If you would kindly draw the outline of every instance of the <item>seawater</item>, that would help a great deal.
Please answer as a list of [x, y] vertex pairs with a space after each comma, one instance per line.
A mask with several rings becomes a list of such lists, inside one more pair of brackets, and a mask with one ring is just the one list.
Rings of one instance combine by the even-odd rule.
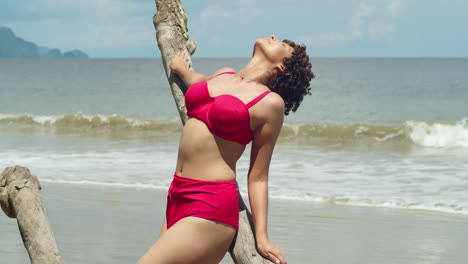
[[[313, 69], [318, 78], [312, 81], [312, 95], [305, 98], [298, 111], [287, 116], [272, 160], [270, 176], [270, 195], [272, 199], [303, 200], [324, 203], [431, 210], [468, 215], [468, 74], [468, 59], [322, 59], [313, 59]], [[43, 181], [85, 185], [96, 184], [132, 188], [167, 188], [174, 171], [181, 125], [160, 59], [14, 60], [0, 60], [0, 165], [1, 169], [18, 164], [26, 166]], [[195, 69], [208, 74], [224, 66], [229, 66], [239, 70], [249, 59], [194, 59]], [[241, 191], [245, 193], [249, 151], [248, 147], [238, 164], [237, 172]]]

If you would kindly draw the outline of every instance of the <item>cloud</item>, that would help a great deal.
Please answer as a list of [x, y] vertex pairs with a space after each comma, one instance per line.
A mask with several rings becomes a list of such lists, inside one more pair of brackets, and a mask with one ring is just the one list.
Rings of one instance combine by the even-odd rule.
[[389, 16], [394, 17], [398, 16], [400, 12], [401, 8], [401, 2], [398, 0], [393, 0], [395, 1], [390, 1], [390, 2], [387, 6], [387, 12]]
[[342, 45], [352, 43], [364, 39], [370, 39], [375, 41], [380, 40], [390, 41], [392, 34], [396, 32], [395, 20], [400, 12], [401, 3], [400, 0], [387, 0], [382, 7], [382, 1], [373, 1], [371, 5], [366, 1], [359, 2], [356, 8], [350, 18], [346, 26], [346, 31], [338, 33], [334, 32], [327, 32], [321, 33], [317, 36], [305, 36], [305, 35], [298, 37], [299, 40], [307, 45], [319, 46], [334, 45]]
[[251, 1], [245, 0], [238, 0], [234, 1], [230, 1], [229, 3], [221, 3], [221, 4], [216, 1], [212, 3], [202, 10], [199, 17], [198, 30], [201, 34], [209, 28], [213, 28], [213, 26], [219, 24], [223, 21], [228, 21], [236, 26], [245, 26], [249, 25], [252, 21], [259, 13], [258, 9], [253, 6]]
[[371, 6], [365, 3], [366, 2], [361, 2], [355, 12], [351, 18], [349, 25], [351, 30], [347, 32], [347, 37], [348, 41], [353, 41], [362, 38], [362, 28], [368, 18], [375, 13], [376, 9], [376, 7], [375, 6]]
[[382, 16], [369, 23], [368, 28], [369, 39], [376, 41], [380, 40], [391, 41], [391, 36], [395, 33], [396, 29], [395, 22], [396, 17], [400, 14], [400, 0], [393, 0], [389, 1], [386, 7], [386, 13]]
[[78, 48], [86, 51], [95, 49], [116, 48], [137, 48], [145, 46], [155, 45], [154, 28], [152, 24], [152, 17], [156, 10], [155, 2], [128, 0], [82, 0], [78, 1], [72, 0], [53, 0], [29, 1], [22, 0], [23, 4], [21, 9], [16, 9], [17, 15], [4, 23], [11, 26], [17, 35], [45, 46], [59, 48], [64, 50]]

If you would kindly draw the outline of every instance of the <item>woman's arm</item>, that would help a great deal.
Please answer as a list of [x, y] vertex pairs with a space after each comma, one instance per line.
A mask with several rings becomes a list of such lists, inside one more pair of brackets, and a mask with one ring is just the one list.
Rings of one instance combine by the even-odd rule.
[[268, 111], [264, 113], [265, 119], [262, 125], [256, 129], [252, 143], [250, 162], [250, 166], [248, 176], [248, 188], [249, 200], [255, 227], [255, 233], [257, 244], [257, 248], [262, 255], [275, 263], [287, 263], [278, 248], [269, 240], [267, 228], [268, 204], [268, 177], [270, 164], [274, 147], [283, 123], [284, 113], [284, 103], [280, 96], [272, 93], [273, 96], [269, 96], [268, 100], [264, 100], [270, 105], [264, 108]]
[[190, 70], [188, 65], [187, 63], [188, 59], [187, 58], [187, 54], [184, 52], [179, 52], [174, 55], [173, 61], [172, 59], [170, 66], [171, 72], [171, 73], [179, 76], [186, 86], [187, 87], [188, 87], [194, 83], [202, 81], [207, 79], [207, 76], [204, 75], [200, 73]]
[[183, 52], [178, 52], [174, 57], [170, 65], [171, 72], [179, 76], [186, 86], [188, 88], [193, 84], [198, 82], [205, 81], [213, 77], [222, 72], [229, 71], [234, 71], [229, 68], [223, 68], [217, 71], [211, 76], [207, 76], [198, 72], [193, 71], [189, 69], [187, 62], [187, 54]]

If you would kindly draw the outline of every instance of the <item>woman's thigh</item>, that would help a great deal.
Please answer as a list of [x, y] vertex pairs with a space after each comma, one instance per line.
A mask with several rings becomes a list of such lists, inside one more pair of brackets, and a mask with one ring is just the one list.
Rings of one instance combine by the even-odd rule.
[[155, 264], [188, 263], [219, 263], [222, 259], [227, 251], [235, 235], [235, 229], [231, 226], [221, 223], [195, 217], [187, 217], [180, 220], [164, 233], [160, 238], [146, 253], [139, 261], [138, 264]]
[[167, 231], [167, 222], [165, 217], [164, 216], [164, 220], [160, 230], [160, 233], [159, 238], [161, 238]]

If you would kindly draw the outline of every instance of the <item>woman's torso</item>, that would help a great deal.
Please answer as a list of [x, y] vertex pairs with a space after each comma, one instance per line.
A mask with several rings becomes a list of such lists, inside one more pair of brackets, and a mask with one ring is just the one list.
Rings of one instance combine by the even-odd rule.
[[[244, 152], [246, 145], [224, 139], [213, 134], [204, 122], [192, 116], [186, 123], [182, 131], [179, 147], [176, 168], [176, 175], [204, 180], [231, 180], [236, 178], [236, 163]], [[252, 82], [241, 82], [236, 76], [224, 74], [207, 81], [206, 85], [209, 95], [216, 97], [222, 94], [229, 94], [246, 103], [265, 91], [265, 87], [259, 84]], [[248, 109], [250, 130], [254, 131], [261, 122], [262, 117], [257, 114], [262, 105], [257, 103]]]

